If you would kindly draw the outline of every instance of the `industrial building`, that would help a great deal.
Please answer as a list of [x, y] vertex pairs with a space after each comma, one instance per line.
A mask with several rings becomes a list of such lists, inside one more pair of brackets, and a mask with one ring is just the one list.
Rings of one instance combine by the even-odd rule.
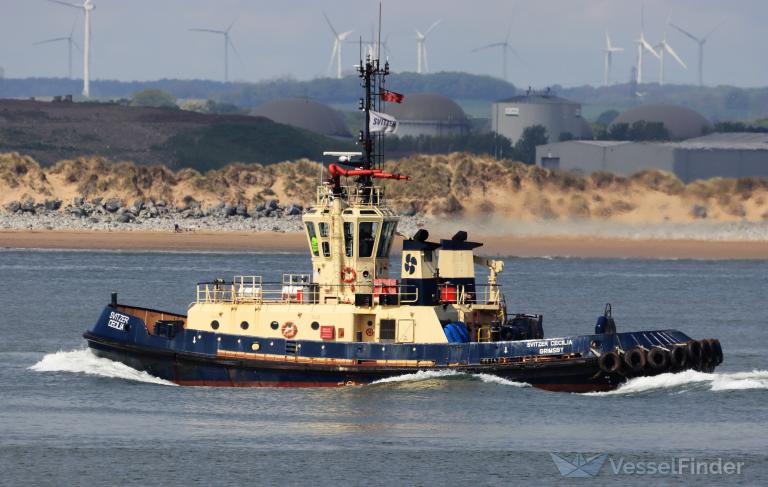
[[431, 136], [448, 137], [465, 135], [469, 134], [471, 125], [464, 111], [456, 102], [445, 96], [433, 93], [414, 93], [406, 94], [403, 102], [399, 104], [395, 103], [387, 104], [386, 112], [396, 118], [399, 123], [396, 135], [400, 137], [409, 136]]
[[542, 145], [536, 147], [536, 164], [549, 169], [558, 169], [578, 174], [589, 174], [599, 170], [627, 176], [645, 169], [659, 169], [673, 173], [684, 182], [715, 177], [735, 178], [751, 176], [768, 177], [768, 133], [715, 133], [709, 135], [678, 142], [581, 141], [569, 141]]
[[556, 142], [566, 137], [577, 139], [591, 139], [593, 135], [590, 125], [581, 117], [581, 104], [555, 96], [548, 90], [540, 92], [529, 90], [526, 94], [499, 101], [492, 104], [491, 119], [492, 131], [508, 138], [514, 143], [518, 141], [527, 127], [538, 125], [544, 126], [550, 142]]
[[622, 113], [611, 123], [611, 127], [621, 123], [629, 126], [638, 121], [662, 123], [673, 140], [683, 140], [704, 135], [712, 131], [712, 125], [704, 116], [693, 110], [685, 107], [673, 105], [654, 105], [650, 104], [634, 107]]
[[327, 105], [306, 99], [282, 99], [268, 102], [252, 110], [250, 114], [254, 116], [260, 116], [268, 118], [275, 122], [308, 130], [326, 136], [346, 139], [353, 138], [341, 114]]

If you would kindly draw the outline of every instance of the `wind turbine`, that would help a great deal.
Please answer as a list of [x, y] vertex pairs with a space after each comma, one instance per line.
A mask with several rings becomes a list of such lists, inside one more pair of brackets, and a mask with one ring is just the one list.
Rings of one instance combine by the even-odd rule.
[[228, 53], [230, 46], [235, 54], [239, 58], [239, 54], [232, 41], [229, 34], [236, 21], [235, 19], [225, 30], [220, 30], [200, 28], [191, 28], [190, 31], [201, 32], [223, 36], [224, 46], [224, 82], [229, 83], [229, 57]]
[[90, 46], [91, 24], [91, 14], [95, 7], [93, 0], [85, 0], [82, 5], [61, 0], [47, 0], [51, 2], [75, 8], [82, 9], [84, 13], [84, 34], [83, 57], [83, 88], [82, 95], [86, 98], [90, 96]]
[[415, 29], [417, 44], [417, 74], [428, 73], [427, 52], [425, 43], [427, 38], [431, 31], [441, 23], [442, 19], [439, 19], [432, 24], [423, 34], [417, 29]]
[[612, 57], [613, 53], [620, 52], [624, 51], [624, 48], [613, 46], [611, 43], [610, 37], [606, 31], [605, 37], [606, 41], [606, 45], [603, 50], [605, 54], [604, 77], [604, 85], [608, 87], [609, 81], [609, 75], [611, 67], [612, 61]]
[[327, 71], [330, 71], [335, 58], [336, 62], [336, 79], [342, 79], [342, 45], [345, 39], [354, 31], [352, 30], [340, 33], [336, 31], [326, 13], [323, 10], [323, 15], [334, 36], [334, 44], [330, 60], [328, 66]]
[[638, 49], [636, 81], [638, 85], [642, 84], [643, 54], [646, 50], [658, 59], [660, 59], [660, 56], [649, 42], [645, 39], [644, 32], [644, 5], [641, 4], [641, 28], [640, 37], [637, 41]]
[[80, 49], [76, 42], [73, 40], [73, 36], [76, 23], [75, 21], [72, 26], [72, 28], [69, 37], [60, 37], [48, 39], [36, 42], [32, 45], [41, 45], [50, 43], [66, 41], [68, 49], [68, 74], [67, 76], [70, 80], [72, 77], [72, 50], [73, 44], [78, 50]]
[[703, 86], [703, 55], [704, 45], [709, 37], [720, 27], [724, 24], [724, 20], [704, 36], [700, 38], [672, 23], [669, 24], [677, 30], [697, 43], [698, 47], [698, 80], [699, 86]]
[[667, 30], [670, 23], [670, 16], [668, 15], [665, 27], [663, 40], [655, 46], [658, 49], [660, 66], [659, 71], [659, 84], [660, 86], [664, 84], [664, 66], [665, 52], [670, 54], [685, 70], [687, 66], [682, 60], [667, 41]]
[[490, 48], [501, 47], [502, 57], [502, 65], [503, 79], [507, 82], [507, 65], [508, 51], [511, 51], [517, 58], [522, 60], [519, 55], [515, 49], [511, 47], [509, 41], [511, 34], [511, 24], [508, 29], [507, 34], [503, 42], [497, 42], [486, 45], [474, 49], [470, 52], [477, 52], [486, 49]]
[[[376, 37], [375, 27], [372, 26], [371, 31], [371, 36], [369, 40], [361, 39], [358, 41], [346, 41], [345, 44], [352, 44], [362, 46], [367, 54], [373, 59], [380, 59], [379, 46], [379, 41]], [[390, 34], [387, 34], [384, 39], [380, 41], [381, 46], [380, 47], [381, 53], [388, 57], [391, 51], [390, 52], [388, 41]]]

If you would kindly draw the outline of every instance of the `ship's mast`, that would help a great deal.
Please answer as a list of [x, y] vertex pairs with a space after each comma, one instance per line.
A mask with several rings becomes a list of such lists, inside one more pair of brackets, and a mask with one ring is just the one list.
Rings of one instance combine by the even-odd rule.
[[[364, 204], [381, 204], [381, 191], [378, 198], [373, 198], [374, 190], [373, 179], [383, 179], [406, 180], [407, 176], [397, 174], [387, 173], [382, 170], [383, 156], [383, 132], [371, 130], [372, 112], [383, 111], [383, 99], [385, 79], [389, 72], [389, 64], [386, 60], [382, 68], [380, 61], [381, 32], [381, 4], [379, 10], [379, 37], [378, 46], [367, 53], [363, 59], [362, 40], [360, 44], [360, 61], [357, 68], [364, 94], [359, 103], [359, 109], [364, 112], [364, 126], [360, 132], [358, 142], [363, 152], [327, 152], [323, 154], [338, 157], [338, 164], [329, 164], [330, 184], [334, 197], [344, 199], [348, 197], [340, 183], [340, 176], [354, 177], [356, 185], [356, 200]], [[348, 166], [353, 169], [343, 169], [340, 165]], [[353, 161], [352, 156], [361, 158]]]
[[[359, 141], [363, 148], [363, 155], [360, 169], [368, 170], [381, 169], [382, 147], [383, 139], [382, 135], [375, 136], [370, 132], [371, 111], [380, 111], [382, 102], [381, 97], [386, 76], [389, 74], [389, 64], [386, 60], [382, 69], [377, 48], [374, 53], [366, 55], [365, 60], [361, 59], [358, 68], [359, 76], [362, 80], [362, 85], [364, 89], [364, 97], [360, 99], [360, 106], [364, 113], [364, 126], [360, 133]], [[360, 175], [357, 181], [359, 189], [370, 188], [372, 184], [372, 174]]]

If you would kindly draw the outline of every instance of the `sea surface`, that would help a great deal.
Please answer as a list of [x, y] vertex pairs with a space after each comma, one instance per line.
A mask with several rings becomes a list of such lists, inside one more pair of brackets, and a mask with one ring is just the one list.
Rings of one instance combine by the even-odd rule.
[[[715, 374], [688, 372], [633, 380], [615, 392], [585, 395], [547, 392], [488, 376], [422, 373], [370, 385], [328, 389], [245, 389], [178, 387], [125, 366], [95, 357], [86, 350], [81, 334], [96, 320], [111, 291], [119, 291], [119, 301], [183, 312], [193, 298], [195, 282], [256, 273], [274, 281], [283, 272], [303, 272], [309, 267], [304, 254], [122, 252], [3, 250], [0, 259], [0, 485], [478, 485], [584, 485], [595, 482], [628, 485], [768, 485], [768, 261], [732, 261], [509, 258], [501, 279], [511, 311], [543, 313], [547, 337], [590, 333], [606, 302], [611, 302], [619, 330], [677, 328], [696, 338], [718, 337], [726, 358]], [[551, 452], [572, 463], [587, 462], [585, 478], [562, 477]], [[662, 465], [678, 469], [669, 474]]]

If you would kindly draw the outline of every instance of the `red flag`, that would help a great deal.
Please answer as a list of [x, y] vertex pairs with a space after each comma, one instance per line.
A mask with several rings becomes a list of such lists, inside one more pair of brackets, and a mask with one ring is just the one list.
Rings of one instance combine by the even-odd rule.
[[402, 103], [405, 97], [401, 94], [384, 89], [381, 96], [384, 101], [398, 103]]

